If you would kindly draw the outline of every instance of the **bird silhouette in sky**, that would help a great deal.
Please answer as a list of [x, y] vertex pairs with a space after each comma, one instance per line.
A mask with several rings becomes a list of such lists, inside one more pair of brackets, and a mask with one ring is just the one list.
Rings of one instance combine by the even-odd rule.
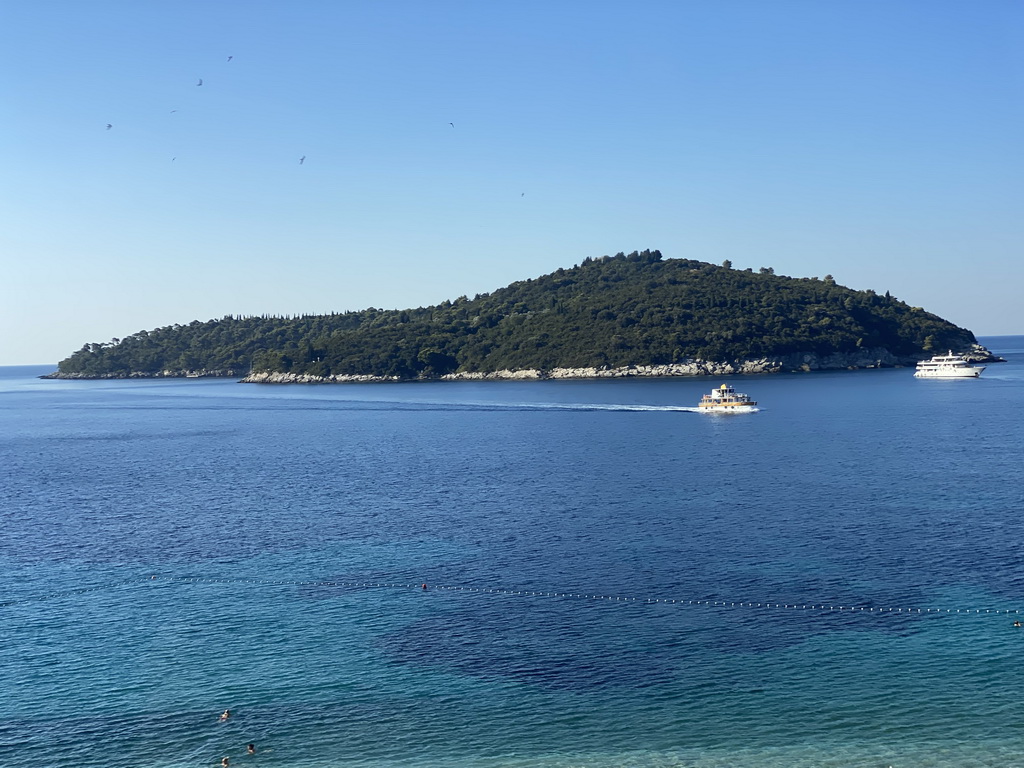
[[302, 156], [299, 160], [299, 164], [301, 165], [303, 164], [305, 159], [306, 159], [306, 156]]
[[230, 62], [233, 58], [234, 57], [229, 55], [227, 58], [227, 61]]
[[449, 124], [454, 128], [454, 124], [450, 122]]
[[112, 129], [112, 124], [108, 124], [110, 123], [106, 124], [106, 130], [108, 130]]
[[201, 77], [196, 85], [197, 87], [203, 85], [203, 79], [202, 81]]

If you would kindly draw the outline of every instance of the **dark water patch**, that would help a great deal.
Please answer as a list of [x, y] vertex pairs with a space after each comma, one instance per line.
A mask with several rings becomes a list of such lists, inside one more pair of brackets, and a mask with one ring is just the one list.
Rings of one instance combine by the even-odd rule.
[[379, 646], [398, 663], [452, 670], [484, 680], [504, 679], [549, 689], [580, 691], [612, 687], [636, 689], [663, 684], [671, 680], [678, 662], [658, 638], [609, 634], [604, 623], [614, 610], [556, 598], [512, 602], [499, 598], [474, 598], [472, 607], [447, 610], [442, 614], [420, 620], [382, 638]]

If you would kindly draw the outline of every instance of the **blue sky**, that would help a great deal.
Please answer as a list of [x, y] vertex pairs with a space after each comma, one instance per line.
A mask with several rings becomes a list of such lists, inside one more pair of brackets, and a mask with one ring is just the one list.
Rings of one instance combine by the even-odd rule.
[[5, 0], [0, 6], [0, 150], [5, 179], [0, 217], [0, 364], [55, 363], [88, 342], [229, 314], [288, 314], [421, 306], [492, 289], [605, 254], [656, 247], [668, 258], [690, 258], [799, 276], [832, 276], [849, 287], [885, 291], [983, 335], [1024, 333], [1021, 292], [1024, 287], [1024, 5], [1016, 0], [897, 0], [510, 1]]

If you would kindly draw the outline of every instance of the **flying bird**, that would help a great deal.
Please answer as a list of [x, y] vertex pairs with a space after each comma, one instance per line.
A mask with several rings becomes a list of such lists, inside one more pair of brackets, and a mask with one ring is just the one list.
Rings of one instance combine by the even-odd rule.
[[301, 165], [303, 164], [305, 159], [306, 159], [306, 156], [302, 156], [299, 160], [299, 164]]
[[110, 130], [112, 128], [112, 124], [106, 124], [106, 130]]
[[449, 124], [454, 128], [454, 124], [450, 122]]
[[197, 87], [203, 85], [203, 79], [202, 81], [201, 77], [196, 85]]
[[227, 61], [230, 62], [233, 58], [234, 57], [229, 55], [227, 58]]

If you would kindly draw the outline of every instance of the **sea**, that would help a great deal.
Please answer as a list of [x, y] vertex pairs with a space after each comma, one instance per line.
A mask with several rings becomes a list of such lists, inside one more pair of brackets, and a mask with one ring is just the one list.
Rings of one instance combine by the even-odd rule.
[[[6, 768], [210, 768], [227, 758], [233, 768], [820, 768], [1024, 766], [1024, 626], [1024, 513], [1024, 335], [980, 340], [1007, 362], [990, 364], [979, 380], [917, 380], [911, 368], [709, 378], [260, 386], [221, 379], [93, 381], [40, 380], [56, 366], [0, 368], [0, 764]], [[692, 412], [701, 395], [724, 382], [758, 400], [758, 413], [723, 415]]]

